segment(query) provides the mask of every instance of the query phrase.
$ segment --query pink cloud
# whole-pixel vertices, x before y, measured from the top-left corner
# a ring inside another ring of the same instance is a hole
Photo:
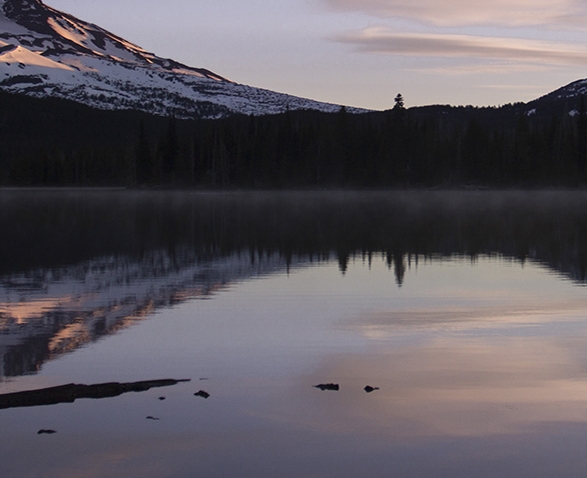
[[[469,58],[516,61],[532,63],[544,63],[561,65],[587,65],[587,48],[575,44],[555,43],[543,41],[512,38],[503,38],[453,34],[398,33],[382,27],[372,27],[357,32],[338,35],[333,39],[338,42],[354,45],[360,52],[384,54],[429,57],[460,58]]]
[[[584,1],[576,0],[420,0],[322,0],[332,9],[340,11],[356,11],[380,17],[395,17],[408,19],[441,26],[484,25],[522,26],[527,25],[558,25],[562,24],[575,26],[579,23],[587,27],[587,6]]]

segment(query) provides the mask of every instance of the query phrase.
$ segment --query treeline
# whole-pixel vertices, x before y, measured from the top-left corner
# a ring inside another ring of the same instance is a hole
[[[529,115],[520,107],[486,108],[427,108],[405,109],[400,96],[393,110],[356,115],[345,111],[329,114],[312,111],[292,111],[280,115],[256,117],[236,116],[214,120],[181,120],[151,116],[142,113],[100,111],[63,100],[29,98],[0,92],[0,184],[19,186],[90,186],[240,188],[351,188],[497,186],[581,186],[587,181],[587,116],[582,99],[574,116],[555,110],[549,116]]]

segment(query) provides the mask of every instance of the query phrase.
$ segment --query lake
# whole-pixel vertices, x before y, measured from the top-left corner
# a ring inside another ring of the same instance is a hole
[[[231,193],[45,190],[0,190],[0,417],[0,475],[14,477],[395,477],[410,478],[585,477],[587,466],[587,192],[452,191]],[[79,387],[48,403],[45,394],[8,395],[71,384],[109,384],[105,387]]]

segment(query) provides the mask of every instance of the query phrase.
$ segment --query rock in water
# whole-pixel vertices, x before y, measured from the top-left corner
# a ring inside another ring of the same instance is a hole
[[[326,384],[319,384],[312,387],[317,388],[323,391],[339,391],[339,388],[340,390],[339,384],[329,383]]]
[[[379,387],[375,387],[367,386],[364,389],[364,391],[367,393],[371,393],[376,390],[379,390]]]
[[[194,393],[194,396],[202,397],[202,398],[206,399],[210,397],[210,394],[202,390],[201,390],[196,393]]]

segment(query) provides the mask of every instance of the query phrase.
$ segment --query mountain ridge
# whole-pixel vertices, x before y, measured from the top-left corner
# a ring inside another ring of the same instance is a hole
[[[47,5],[41,0],[0,0],[0,90],[10,93],[21,93],[39,98],[52,97],[72,100],[95,108],[110,110],[135,110],[162,116],[174,116],[181,119],[218,118],[238,114],[254,115],[277,114],[295,110],[313,110],[330,113],[341,111],[341,106],[240,84],[207,69],[189,66],[172,59],[160,57],[108,30]],[[587,78],[575,81],[531,101],[514,104],[516,111],[532,115],[538,114],[549,115],[566,102],[571,115],[576,113],[577,98],[587,93]],[[348,112],[361,113],[369,111],[361,108],[344,107]],[[415,109],[444,107],[459,108],[448,105],[426,105]]]
[[[175,116],[179,118],[217,118],[237,113],[257,115],[282,113],[288,110],[311,109],[327,112],[337,112],[342,106],[302,98],[236,83],[207,69],[188,66],[171,59],[162,58],[94,24],[84,21],[46,5],[40,0],[0,0],[0,89],[12,93],[21,93],[37,97],[55,97],[69,99],[101,109],[133,109],[163,116]],[[349,107],[352,112],[366,111]]]

